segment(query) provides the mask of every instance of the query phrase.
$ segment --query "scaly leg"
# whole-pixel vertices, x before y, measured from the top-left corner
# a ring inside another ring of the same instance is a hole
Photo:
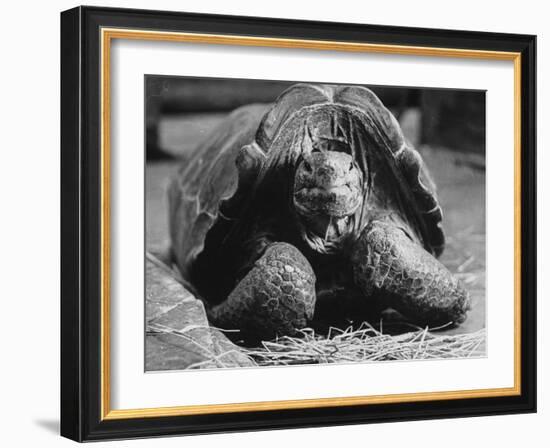
[[[354,248],[352,260],[356,284],[369,296],[376,296],[386,300],[388,305],[419,325],[439,326],[451,322],[456,325],[463,322],[470,307],[470,298],[459,282],[440,262],[416,242],[412,241],[398,224],[388,219],[372,221],[363,232]]]
[[[313,315],[315,303],[315,275],[309,263],[297,248],[287,243],[272,243],[243,279],[238,284],[226,300],[209,311],[209,317],[216,326],[227,329],[239,329],[242,337],[248,341],[271,339],[277,336],[294,334],[298,329],[304,328]]]

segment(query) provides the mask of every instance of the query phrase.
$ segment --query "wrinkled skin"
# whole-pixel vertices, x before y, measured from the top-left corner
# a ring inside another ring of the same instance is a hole
[[[298,214],[310,229],[319,236],[326,239],[342,237],[350,231],[350,218],[362,204],[362,176],[351,155],[342,152],[332,151],[316,151],[303,157],[299,164],[295,175],[293,197],[293,204]]]

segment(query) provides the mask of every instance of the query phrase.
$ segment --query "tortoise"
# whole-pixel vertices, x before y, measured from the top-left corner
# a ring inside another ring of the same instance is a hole
[[[372,91],[363,86],[296,84],[284,91],[272,105],[254,104],[235,109],[198,147],[191,160],[181,165],[168,188],[170,235],[173,260],[182,274],[197,290],[206,303],[209,320],[218,327],[238,329],[246,340],[259,340],[293,334],[312,323],[322,308],[325,318],[338,315],[346,299],[366,309],[393,309],[417,325],[437,326],[447,324],[458,325],[464,321],[470,308],[470,297],[461,284],[437,258],[443,249],[442,211],[436,196],[434,184],[420,155],[405,139],[397,120]]]

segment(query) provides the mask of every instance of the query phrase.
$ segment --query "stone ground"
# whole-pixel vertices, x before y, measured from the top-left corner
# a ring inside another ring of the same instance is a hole
[[[440,260],[453,272],[461,278],[473,298],[473,308],[464,324],[457,328],[442,331],[449,334],[467,333],[485,328],[485,173],[483,165],[480,161],[448,149],[419,146],[420,150],[438,188],[438,194],[444,213],[444,226],[447,237],[447,246]],[[219,332],[208,329],[202,303],[173,278],[160,261],[153,257],[147,261],[147,293],[146,304],[148,329],[146,344],[146,370],[163,370],[180,369],[192,366],[208,368],[226,366],[250,365],[250,360],[240,354],[238,347],[234,346]],[[177,165],[174,161],[147,163],[146,170],[146,238],[148,250],[158,253],[164,247],[168,246],[166,186]],[[174,154],[189,154],[198,142],[224,115],[218,114],[199,114],[191,116],[173,117],[161,121],[160,132],[161,145]],[[416,141],[417,115],[410,113],[409,121],[401,124],[411,141]],[[181,334],[176,335],[163,332],[166,327],[179,329]]]

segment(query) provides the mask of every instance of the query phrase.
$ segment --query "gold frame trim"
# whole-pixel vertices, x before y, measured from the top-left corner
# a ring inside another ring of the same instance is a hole
[[[521,394],[521,220],[521,53],[462,49],[328,41],[207,34],[150,31],[132,29],[101,28],[101,212],[101,341],[101,400],[100,411],[102,420],[193,415],[325,407],[440,400],[512,396]],[[110,409],[111,394],[110,343],[110,52],[112,39],[122,39],[265,47],[310,49],[314,50],[379,53],[419,56],[448,57],[513,61],[514,67],[514,257],[515,286],[514,297],[514,387],[503,388],[382,395],[272,401],[130,409]]]

